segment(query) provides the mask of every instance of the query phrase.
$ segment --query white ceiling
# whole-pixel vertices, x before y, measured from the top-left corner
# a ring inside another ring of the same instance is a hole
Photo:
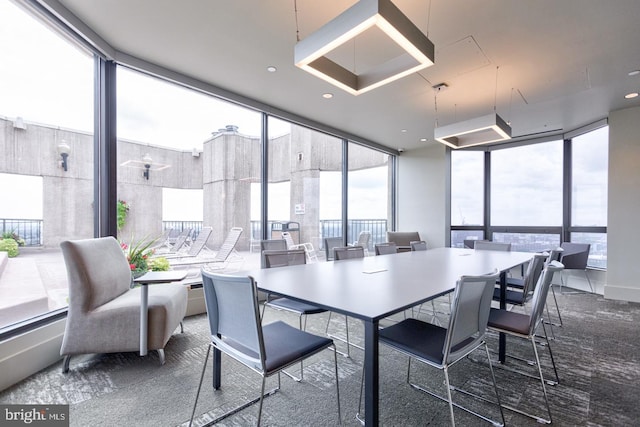
[[[628,76],[629,71],[640,69],[640,0],[394,0],[394,4],[426,34],[435,45],[435,65],[424,70],[362,95],[353,96],[295,67],[293,58],[297,27],[302,39],[354,4],[355,0],[113,0],[57,0],[116,50],[284,110],[348,132],[392,148],[411,149],[433,143],[434,124],[443,125],[491,113],[495,109],[512,126],[514,137],[561,130],[568,131],[606,117],[611,110],[640,105],[640,98],[625,100],[625,93],[640,91],[640,76]],[[391,46],[375,32],[370,32],[335,53],[336,59],[360,69],[379,60]],[[444,82],[450,87],[437,95],[437,115],[433,86]],[[277,66],[277,73],[267,73],[266,66]],[[335,96],[328,100],[320,96],[327,91]]]

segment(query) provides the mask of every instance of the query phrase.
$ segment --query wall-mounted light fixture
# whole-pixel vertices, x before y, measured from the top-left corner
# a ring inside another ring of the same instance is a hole
[[[354,95],[360,94],[381,86],[430,66],[434,64],[434,44],[389,0],[361,0],[315,32],[296,44],[294,54],[296,66]],[[405,52],[401,55],[375,67],[364,73],[356,74],[331,60],[326,55],[348,41],[372,27],[376,27],[397,44]]]
[[[68,165],[67,160],[71,150],[71,147],[64,140],[60,140],[62,141],[57,145],[57,151],[61,158],[59,162],[61,167],[63,168],[65,172],[68,170]]]
[[[143,156],[142,160],[144,165],[145,171],[144,169],[143,176],[147,179],[145,180],[149,180],[149,172],[152,164],[152,160],[151,156],[148,153]]]

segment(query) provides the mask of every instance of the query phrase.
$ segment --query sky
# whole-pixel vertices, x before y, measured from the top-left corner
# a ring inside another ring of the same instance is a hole
[[[491,226],[562,226],[563,178],[563,140],[544,143],[503,150],[493,150],[491,156]],[[608,128],[604,127],[573,139],[572,150],[572,210],[574,226],[607,226],[607,212]],[[479,151],[459,152],[454,151],[452,155],[452,225],[483,225],[483,189],[484,153]]]

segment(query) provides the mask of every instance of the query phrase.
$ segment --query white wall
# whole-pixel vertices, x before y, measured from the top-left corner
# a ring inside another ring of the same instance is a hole
[[[430,248],[445,246],[446,230],[446,187],[447,173],[446,150],[443,144],[433,144],[420,149],[405,151],[398,159],[398,184],[397,193],[398,231],[417,231]]]
[[[640,239],[640,107],[612,111],[609,116],[609,153],[608,208],[608,253],[607,282],[604,293],[605,298],[640,302],[640,249],[639,245]]]

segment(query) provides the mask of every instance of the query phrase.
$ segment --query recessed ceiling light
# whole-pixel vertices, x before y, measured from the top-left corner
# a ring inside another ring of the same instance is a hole
[[[267,67],[267,71],[268,71],[272,73],[276,72],[277,70],[278,69],[274,66],[269,66]]]
[[[422,142],[426,142],[427,140],[427,138],[421,138],[420,141]]]
[[[640,74],[640,70],[634,70],[630,72],[627,74],[630,76],[635,76]]]
[[[406,133],[407,131],[407,129],[402,129],[401,131],[402,133]]]
[[[626,100],[627,99],[631,99],[637,97],[638,97],[639,94],[636,92],[631,92],[633,93],[629,93],[625,95]]]
[[[333,94],[331,93],[325,93],[321,96],[326,99],[331,99],[333,96]]]

